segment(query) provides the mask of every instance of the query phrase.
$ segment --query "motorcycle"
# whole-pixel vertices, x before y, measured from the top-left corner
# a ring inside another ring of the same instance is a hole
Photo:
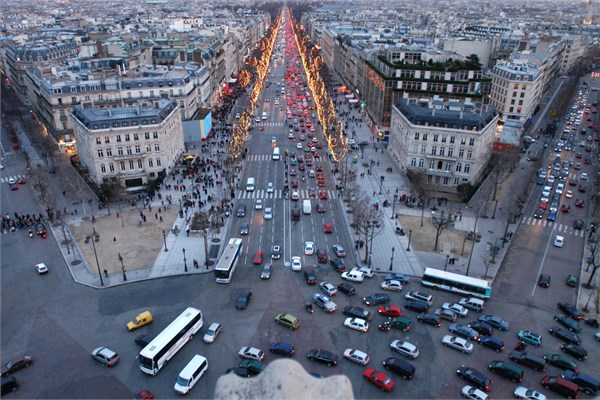
[[[384,322],[378,326],[378,329],[381,331],[388,332],[391,328],[391,326],[389,322],[386,321]]]
[[[314,311],[313,307],[311,303],[307,303],[305,306],[306,311],[310,313],[313,313]]]
[[[515,347],[514,349],[518,351],[520,351],[525,350],[525,349],[527,346],[524,342],[520,341]]]
[[[29,238],[33,238],[33,234],[32,230],[29,230]]]

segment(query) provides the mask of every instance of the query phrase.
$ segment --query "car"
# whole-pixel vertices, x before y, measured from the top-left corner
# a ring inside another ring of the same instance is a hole
[[[368,364],[370,360],[370,356],[366,353],[357,349],[353,349],[349,348],[344,351],[343,356],[350,361],[358,364],[363,366]]]
[[[327,200],[328,199],[328,195],[326,190],[319,190],[319,199],[323,200]]]
[[[557,367],[564,370],[570,370],[574,372],[579,372],[579,369],[577,368],[577,364],[568,357],[564,356],[566,355],[558,354],[546,353],[544,356],[545,361],[549,364]]]
[[[96,360],[106,366],[111,367],[117,364],[120,360],[120,356],[115,352],[106,347],[99,347],[94,349],[91,354],[92,358]]]
[[[297,188],[299,187],[299,183],[298,180],[294,179],[291,182],[291,187],[293,188]]]
[[[294,201],[298,201],[300,199],[300,195],[298,191],[297,190],[293,190],[291,195],[291,199]]]
[[[312,299],[314,303],[318,305],[323,311],[328,312],[328,313],[333,312],[337,309],[337,305],[333,301],[332,302],[328,296],[317,293],[313,295]]]
[[[250,224],[248,223],[243,223],[241,226],[240,230],[240,234],[243,235],[247,235],[249,234]]]
[[[478,321],[474,321],[470,323],[469,322],[468,326],[475,330],[481,335],[489,336],[493,335],[493,328],[488,324],[484,322]]]
[[[407,275],[400,273],[395,273],[391,274],[388,274],[384,275],[384,280],[397,280],[401,282],[402,284],[406,284],[410,282],[410,277]]]
[[[381,283],[380,286],[383,290],[400,291],[402,290],[402,285],[400,281],[394,280],[386,280]]]
[[[587,359],[588,353],[583,347],[570,343],[567,343],[560,345],[561,351],[574,357],[581,361],[583,361]]]
[[[266,207],[264,210],[264,219],[267,220],[273,219],[273,211],[271,207]]]
[[[478,320],[487,323],[493,327],[502,331],[507,331],[509,328],[509,323],[497,316],[484,314],[484,315],[479,316]]]
[[[11,177],[9,177],[8,180],[9,185],[13,185],[17,183],[17,180],[15,178]]]
[[[417,300],[406,300],[404,304],[405,309],[421,313],[426,312],[429,307],[427,303],[423,301]]]
[[[299,271],[302,269],[300,256],[299,258],[296,256],[291,258],[291,265],[292,271]]]
[[[324,281],[319,284],[319,285],[321,289],[326,295],[331,296],[335,295],[337,292],[337,290],[335,286],[329,282],[325,281]]]
[[[37,224],[36,227],[36,231],[37,235],[46,237],[45,236],[47,232],[46,228],[44,224]]]
[[[333,233],[333,225],[329,223],[325,223],[324,226],[324,233]]]
[[[337,244],[332,246],[334,252],[337,257],[341,258],[346,257],[346,253],[344,249],[341,245]]]
[[[330,261],[330,265],[338,272],[343,272],[347,271],[347,268],[343,261],[338,259],[331,259]]]
[[[442,339],[442,345],[453,348],[466,354],[471,353],[473,349],[473,345],[465,339],[460,337],[449,335],[445,335]]]
[[[556,247],[563,247],[564,245],[564,237],[559,235],[556,235],[554,241],[553,240],[553,245]]]
[[[587,396],[596,395],[600,392],[600,382],[595,378],[587,374],[574,372],[569,370],[562,371],[561,377],[574,384],[577,386],[578,390],[583,391]]]
[[[142,347],[146,347],[154,338],[154,336],[146,334],[139,334],[134,340],[134,341],[138,346]]]
[[[556,208],[552,206],[547,217],[547,220],[550,221],[555,221],[557,216],[557,213],[555,209],[552,208]],[[555,204],[554,202],[553,204]],[[555,206],[557,207],[559,206]]]
[[[38,274],[40,275],[48,273],[49,271],[48,267],[44,264],[46,263],[39,263],[35,265],[35,269]]]
[[[459,324],[451,324],[448,329],[450,333],[452,333],[455,335],[472,340],[476,340],[480,337],[477,331],[467,325]]]
[[[289,343],[285,342],[275,342],[270,344],[269,351],[272,353],[280,355],[287,357],[291,357],[294,355],[295,351],[295,346]]]
[[[310,269],[311,270],[305,270],[304,273],[305,278],[308,285],[313,285],[317,283],[317,279],[314,270]]]
[[[455,322],[457,318],[457,314],[452,311],[444,309],[436,309],[434,313],[436,315],[440,318],[443,319],[453,322]]]
[[[364,276],[362,272],[361,272],[357,270],[359,269],[355,268],[350,271],[346,271],[341,274],[341,278],[352,282],[359,282],[357,283],[363,282],[364,278]]]
[[[579,219],[576,219],[573,224],[573,228],[578,230],[582,230],[584,225],[583,221]]]
[[[523,369],[512,363],[507,361],[493,360],[488,365],[488,369],[493,372],[514,382],[522,382],[522,378],[524,374]]]
[[[533,400],[546,400],[546,396],[539,392],[535,390],[526,388],[522,386],[518,386],[514,391],[514,397],[518,399]]]
[[[517,335],[518,339],[523,342],[531,344],[537,347],[541,346],[542,340],[542,339],[541,335],[540,335],[528,330],[520,330]]]
[[[504,343],[503,341],[492,336],[480,336],[477,340],[479,344],[492,349],[497,352],[500,352],[504,350]]]
[[[269,193],[273,193],[274,191],[274,186],[272,182],[268,182],[266,188],[266,192]]]
[[[312,349],[307,355],[309,360],[323,363],[329,366],[333,366],[337,365],[338,361],[338,356],[331,352],[326,350],[318,349]]]
[[[303,147],[302,143],[298,142],[296,145],[297,150],[298,149],[302,149]]]
[[[424,292],[418,291],[411,291],[405,295],[405,299],[410,300],[416,300],[426,302],[429,306],[432,304],[433,298],[430,294]]]
[[[329,260],[328,255],[326,250],[322,249],[317,249],[316,251],[317,257],[317,261],[320,263],[327,263]]]
[[[342,311],[343,314],[350,317],[359,318],[364,320],[369,321],[371,320],[372,316],[370,312],[360,307],[354,306],[346,306]]]
[[[275,316],[275,322],[288,328],[293,330],[298,329],[300,325],[300,321],[298,318],[291,314],[287,313],[280,313]]]
[[[468,313],[468,309],[463,306],[459,304],[453,303],[445,303],[442,305],[442,309],[449,310],[463,317],[465,317]]]
[[[391,350],[396,352],[408,358],[414,359],[418,357],[419,351],[417,347],[411,343],[404,341],[399,340],[395,340],[390,343]]]
[[[314,242],[306,241],[304,247],[304,254],[307,255],[313,255],[315,250],[315,247]]]
[[[255,204],[255,209],[258,210],[262,209],[264,205],[264,203],[262,199],[256,199]]]
[[[544,209],[540,208],[538,208],[534,214],[534,218],[538,219],[542,219],[544,214]]]
[[[392,379],[382,372],[376,370],[372,368],[367,368],[363,373],[363,377],[368,381],[372,383],[379,388],[384,391],[390,391],[395,387],[395,383]]]
[[[280,259],[282,254],[281,247],[278,245],[273,245],[271,248],[271,258],[274,259]]]
[[[244,370],[245,370],[246,376],[247,377],[260,374],[264,369],[265,368],[265,364],[259,361],[255,360],[246,359],[242,361],[241,361],[239,365],[239,369]],[[239,375],[240,374],[236,372],[236,374],[238,374]]]
[[[570,205],[564,204],[561,207],[561,211],[566,213],[570,213],[571,209]]]
[[[374,274],[372,269],[368,267],[363,266],[361,267],[357,267],[352,269],[363,274],[364,277],[368,278],[372,278]]]
[[[538,207],[539,209],[546,210],[548,205],[548,200],[546,199],[542,199],[539,204]]]
[[[441,322],[440,318],[436,314],[428,313],[422,313],[417,316],[417,320],[420,322],[431,325],[436,327],[440,327],[441,326]]]
[[[263,351],[259,349],[254,347],[244,346],[239,350],[238,355],[240,358],[245,359],[255,360],[261,362],[264,358],[264,353]]]
[[[131,399],[140,399],[145,400],[154,399],[154,394],[149,391],[144,389],[142,390],[141,390],[132,396]]]
[[[551,276],[547,274],[540,274],[539,278],[538,279],[538,284],[540,287],[547,288],[550,286],[551,278]]]
[[[510,359],[516,363],[532,368],[539,372],[546,372],[545,364],[545,360],[535,355],[522,351],[512,351],[509,356]]]
[[[473,368],[467,367],[463,365],[457,369],[457,375],[462,379],[467,381],[471,383],[477,387],[487,392],[489,392],[492,388],[493,381],[484,374]]]
[[[24,354],[15,357],[2,364],[0,369],[1,371],[1,376],[5,377],[11,374],[29,366],[33,363],[33,359],[30,355]]]
[[[347,283],[339,283],[337,287],[338,291],[339,291],[349,296],[355,295],[355,291],[356,293],[354,286],[351,285]]]
[[[245,310],[251,300],[252,296],[252,292],[248,291],[241,294],[236,301],[235,308],[239,310]]]
[[[369,324],[367,321],[360,318],[346,318],[344,322],[344,326],[349,328],[363,332],[367,332],[369,328]]]
[[[384,306],[380,306],[378,310],[378,313],[383,316],[392,317],[402,317],[403,315],[401,309],[397,306],[392,306],[386,305]]]
[[[132,331],[137,329],[148,324],[152,323],[153,319],[152,314],[148,311],[144,311],[139,314],[132,320],[127,323],[126,326],[128,331]]]
[[[581,343],[581,341],[578,335],[568,330],[557,327],[551,327],[549,330],[550,334],[566,342],[578,345],[582,344]]]
[[[272,265],[270,264],[266,264],[263,268],[261,272],[261,279],[265,280],[270,279],[272,271]]]
[[[254,265],[258,265],[262,264],[264,256],[263,252],[261,251],[257,251],[254,256],[253,259],[253,263]]]
[[[557,314],[554,316],[554,320],[564,326],[572,332],[579,333],[582,329],[580,325],[575,320],[568,316],[564,314]]]
[[[213,343],[219,335],[221,333],[222,329],[221,324],[215,322],[210,325],[208,329],[203,338],[204,343]]]
[[[324,213],[326,212],[326,208],[323,204],[319,203],[316,208],[318,213]]]
[[[483,300],[478,298],[472,297],[464,297],[459,300],[459,304],[463,306],[468,309],[472,310],[476,312],[481,312],[483,309],[485,304]]]
[[[568,198],[573,198],[573,191],[571,190],[567,190],[565,193],[565,197]]]
[[[367,297],[363,298],[363,302],[367,305],[373,305],[386,304],[390,301],[390,297],[387,294],[383,293],[375,293]]]
[[[461,396],[466,399],[479,400],[488,400],[490,397],[483,391],[477,388],[473,387],[469,385],[465,385],[461,390]]]

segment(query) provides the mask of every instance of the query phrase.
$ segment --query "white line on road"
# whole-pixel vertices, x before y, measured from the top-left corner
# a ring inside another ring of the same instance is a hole
[[[534,286],[531,295],[533,298],[536,289],[537,287],[537,282],[543,268],[544,263],[550,244],[552,240],[552,235],[550,235],[547,244],[540,266],[538,273],[534,282]]]

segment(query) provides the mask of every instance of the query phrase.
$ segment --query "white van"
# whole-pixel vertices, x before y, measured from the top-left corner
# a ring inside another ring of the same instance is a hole
[[[477,312],[481,312],[483,310],[484,306],[484,301],[480,299],[472,297],[467,297],[469,298],[461,298],[459,302],[459,304],[469,309],[473,310]]]
[[[187,394],[204,374],[208,367],[208,362],[206,358],[197,354],[192,359],[184,368],[179,375],[174,386],[174,390],[179,394]]]
[[[272,160],[279,160],[280,158],[280,149],[279,147],[275,147],[273,150]]]
[[[248,192],[254,191],[255,187],[255,180],[253,177],[250,177],[247,179],[246,190]]]
[[[262,120],[267,120],[267,114],[268,113],[264,112],[262,114]]]
[[[304,200],[303,201],[303,213],[306,214],[311,214],[312,207],[310,199],[306,199]]]
[[[357,283],[363,282],[364,278],[364,274],[360,271],[356,269],[354,269],[350,271],[346,271],[341,274],[341,278],[344,279],[354,282],[359,282]]]

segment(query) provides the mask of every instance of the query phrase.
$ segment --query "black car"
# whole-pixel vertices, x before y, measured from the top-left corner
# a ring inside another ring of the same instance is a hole
[[[488,369],[493,372],[501,376],[511,380],[513,383],[521,382],[524,374],[523,369],[512,363],[507,361],[494,360],[488,365]]]
[[[355,295],[355,289],[351,284],[345,283],[340,283],[337,287],[338,291],[339,291],[349,296]]]
[[[534,214],[534,218],[538,219],[542,219],[544,214],[544,210],[542,208],[538,208]]]
[[[479,333],[467,325],[455,324],[451,324],[448,329],[449,331],[450,332],[458,336],[471,340],[477,340],[479,337]]]
[[[404,304],[404,308],[410,310],[422,313],[426,312],[428,308],[428,304],[422,301],[418,300],[406,300]]]
[[[539,372],[545,372],[545,359],[541,357],[536,356],[527,352],[514,351],[508,356],[511,360],[517,363],[534,369]]]
[[[290,357],[294,355],[295,349],[294,345],[291,344],[286,342],[275,342],[270,344],[269,352],[273,353],[287,357]]]
[[[341,260],[335,259],[331,259],[330,261],[330,265],[338,272],[343,272],[347,271],[347,267],[346,266]]]
[[[347,316],[352,317],[363,319],[367,321],[371,320],[372,316],[370,312],[360,307],[348,306],[341,310],[343,314]]]
[[[225,374],[228,374],[232,373],[240,377],[243,377],[247,378],[253,375],[248,371],[248,369],[240,367],[233,367],[235,368],[230,368],[225,371]]]
[[[388,295],[384,293],[376,293],[372,295],[365,298],[363,298],[364,303],[370,306],[373,305],[385,304],[389,302],[391,300],[390,299]]]
[[[504,345],[503,341],[492,336],[481,336],[477,339],[479,344],[494,350],[494,351],[499,352],[500,352],[504,350]]]
[[[460,378],[469,382],[482,390],[489,392],[492,388],[493,381],[484,374],[476,370],[477,369],[462,366],[457,369],[457,374]]]
[[[564,370],[571,370],[578,373],[577,363],[575,362],[565,355],[559,354],[546,353],[544,356],[545,361],[549,364],[557,367]]]
[[[142,347],[146,347],[154,338],[152,335],[144,334],[139,334],[135,339],[135,343],[140,346]]]
[[[15,357],[5,363],[1,367],[1,376],[4,377],[29,366],[33,363],[32,357],[28,355],[22,355]]]
[[[564,326],[572,332],[579,333],[582,329],[578,322],[573,319],[570,317],[564,314],[557,314],[554,316],[554,320]]]
[[[409,380],[413,378],[415,371],[415,367],[407,361],[402,359],[393,357],[390,357],[383,361],[383,366],[388,370],[400,376],[404,379]]]
[[[484,322],[490,325],[494,328],[498,329],[502,331],[507,331],[509,327],[509,323],[500,318],[500,317],[492,315],[484,315],[486,314],[479,316],[478,320],[482,322]]]
[[[584,361],[587,357],[588,353],[587,350],[580,346],[571,343],[561,344],[561,351],[574,357],[581,361]]]
[[[578,345],[582,344],[578,335],[568,330],[557,327],[551,327],[549,330],[550,334],[566,342]]]
[[[409,283],[410,279],[407,275],[400,273],[393,273],[391,274],[387,274],[384,276],[384,280],[388,281],[389,280],[397,280],[401,282],[403,284]]]
[[[493,328],[488,324],[484,322],[478,321],[474,321],[468,324],[471,328],[475,330],[481,335],[489,336],[493,335]]]
[[[420,322],[431,325],[436,327],[440,327],[441,325],[441,321],[438,315],[430,313],[422,313],[417,316],[417,320]]]
[[[583,319],[583,313],[579,312],[576,306],[566,302],[560,302],[556,304],[558,305],[557,306],[561,311],[575,320],[579,320]]]
[[[327,366],[332,366],[337,365],[338,360],[338,356],[326,350],[316,349],[310,351],[307,355],[308,359],[312,361],[317,361],[329,365]]]
[[[252,292],[248,291],[239,296],[237,300],[235,305],[236,309],[241,310],[242,310],[246,309],[252,297]]]
[[[306,281],[306,283],[309,285],[313,285],[317,283],[317,279],[315,274],[313,270],[312,269],[310,270],[305,270],[304,273]]]

